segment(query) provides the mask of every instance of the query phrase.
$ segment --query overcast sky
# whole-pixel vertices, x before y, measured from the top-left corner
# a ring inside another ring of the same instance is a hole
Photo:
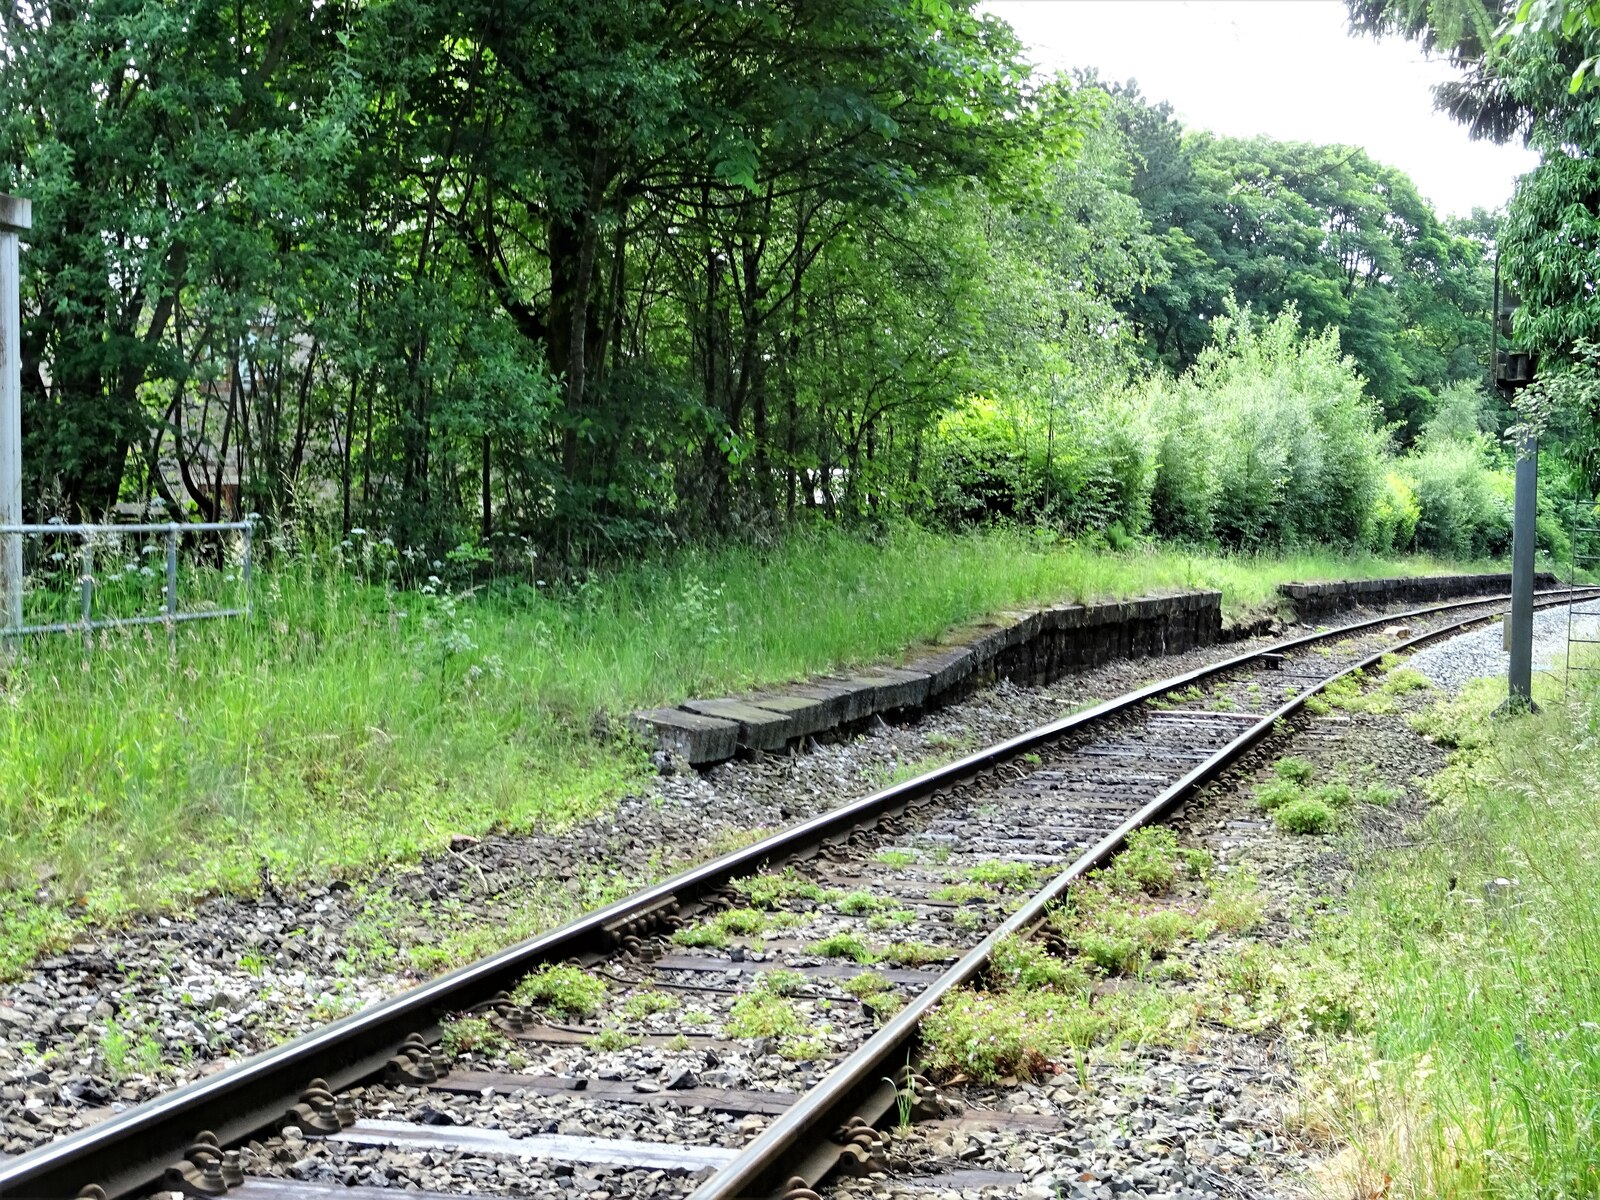
[[[1348,34],[1343,0],[989,0],[983,7],[1009,22],[1044,69],[1092,66],[1107,80],[1136,79],[1146,97],[1170,102],[1185,125],[1233,136],[1269,135],[1278,139],[1361,145],[1374,159],[1404,169],[1441,212],[1465,215],[1475,206],[1498,208],[1509,200],[1516,176],[1536,165],[1536,156],[1517,145],[1502,147],[1470,140],[1459,125],[1433,110],[1430,85],[1451,75],[1447,65],[1427,60],[1413,44],[1396,39],[1375,40]]]

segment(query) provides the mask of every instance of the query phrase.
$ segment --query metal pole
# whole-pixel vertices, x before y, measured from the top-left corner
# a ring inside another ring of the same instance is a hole
[[[14,525],[22,523],[21,470],[21,363],[19,234],[31,228],[31,201],[0,193],[0,525]],[[9,534],[0,539],[0,591],[3,595],[5,627],[20,628],[22,624],[23,543],[21,534]]]
[[[82,551],[82,575],[80,581],[80,603],[86,650],[93,650],[93,632],[91,626],[93,607],[94,586],[93,567],[93,542],[86,539]]]
[[[1538,441],[1530,435],[1520,445],[1515,474],[1512,563],[1512,604],[1510,620],[1509,707],[1514,708],[1532,708],[1531,692],[1537,467]]]
[[[176,616],[178,609],[177,575],[178,565],[178,535],[175,528],[169,530],[166,535],[166,611],[168,618],[169,646],[174,649],[176,644]]]

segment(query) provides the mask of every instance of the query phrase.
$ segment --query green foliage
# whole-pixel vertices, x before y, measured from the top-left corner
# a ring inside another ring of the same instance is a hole
[[[547,964],[523,979],[512,992],[513,999],[519,1004],[540,1006],[569,1017],[586,1017],[595,1013],[603,1002],[607,989],[604,979],[576,966]]]
[[[1074,965],[1056,959],[1037,943],[1012,934],[996,944],[989,963],[989,977],[995,986],[1003,990],[1037,991],[1043,989],[1052,989],[1068,994],[1086,993],[1090,987],[1085,973]]]
[[[777,910],[797,900],[821,904],[830,898],[830,892],[814,882],[800,876],[792,868],[780,875],[759,875],[732,881],[731,886],[747,898],[753,908]]]
[[[1307,794],[1287,801],[1272,811],[1275,825],[1290,833],[1304,835],[1329,833],[1336,824],[1335,811],[1324,801]]]
[[[151,1075],[159,1070],[163,1057],[162,1045],[148,1032],[138,1032],[127,1029],[113,1019],[108,1018],[99,1032],[99,1049],[104,1071],[111,1080],[119,1082],[133,1075]]]
[[[865,941],[857,935],[845,932],[840,932],[810,943],[808,949],[812,952],[825,957],[845,958],[858,963],[865,964],[877,961],[878,957]]]
[[[1311,799],[1319,802],[1334,810],[1341,810],[1349,807],[1355,802],[1355,793],[1349,784],[1341,781],[1335,781],[1322,784],[1311,790],[1308,794]]]
[[[1391,807],[1405,797],[1405,789],[1399,786],[1374,783],[1363,788],[1358,795],[1362,803],[1381,807]]]
[[[1257,879],[1247,872],[1236,869],[1212,882],[1208,899],[1200,912],[1201,918],[1223,933],[1237,935],[1250,932],[1260,925],[1265,913],[1265,900],[1257,885]]]
[[[1003,889],[1030,890],[1036,886],[1036,874],[1033,866],[1027,863],[990,860],[968,869],[964,873],[966,878],[973,883]]]
[[[87,660],[74,640],[29,643],[6,680],[7,748],[0,761],[0,889],[0,974],[16,973],[43,947],[66,944],[83,921],[115,921],[217,892],[252,892],[265,862],[275,882],[357,876],[377,865],[442,851],[451,834],[562,828],[603,811],[649,769],[639,744],[604,732],[626,710],[790,678],[882,657],[986,613],[1038,602],[1126,597],[1165,587],[1204,585],[1222,590],[1229,617],[1270,605],[1278,581],[1423,573],[1442,563],[1319,555],[1228,557],[1150,548],[1121,555],[1007,532],[951,537],[900,527],[871,542],[834,534],[794,537],[761,553],[738,546],[593,575],[579,586],[482,589],[445,610],[436,594],[384,584],[382,562],[318,543],[310,532],[257,577],[255,622],[187,625],[172,656],[162,638],[108,632]],[[570,897],[547,892],[523,896],[512,937],[489,925],[424,947],[370,923],[362,954],[400,951],[423,973],[453,966],[565,919],[628,881],[617,878]],[[786,872],[748,880],[751,908],[825,902],[827,891]],[[720,595],[716,636],[684,619],[683,599],[694,580]],[[224,572],[188,566],[198,595],[222,594]],[[910,850],[885,853],[903,867],[919,861]],[[444,642],[465,635],[472,646],[444,654]],[[60,722],[62,710],[87,714],[82,722]]]
[[[893,985],[881,973],[869,970],[852,977],[841,984],[842,990],[855,997],[861,998],[890,990]]]
[[[1359,376],[1332,336],[1303,336],[1297,312],[1291,308],[1258,329],[1247,311],[1232,310],[1215,320],[1216,341],[1200,354],[1191,370],[1176,381],[1159,377],[1146,386],[1143,405],[1160,434],[1157,453],[1160,466],[1152,501],[1154,527],[1159,533],[1242,546],[1307,539],[1352,545],[1369,544],[1371,523],[1385,469],[1385,445]]]
[[[1285,756],[1274,765],[1274,773],[1278,779],[1304,785],[1310,781],[1314,773],[1314,766],[1305,759],[1293,756]],[[1272,807],[1272,805],[1263,805],[1263,807]]]
[[[837,910],[848,915],[867,915],[893,905],[893,898],[881,897],[867,891],[858,890],[844,895],[834,900],[833,905]]]
[[[639,1020],[648,1016],[672,1011],[679,1007],[679,1000],[669,993],[658,991],[642,991],[629,996],[619,1008],[622,1015],[633,1020]]]
[[[583,1044],[588,1049],[600,1052],[612,1052],[627,1049],[640,1044],[641,1038],[637,1035],[628,1034],[612,1027],[606,1027],[585,1039]]]
[[[986,884],[975,882],[968,882],[939,887],[930,892],[930,898],[934,900],[959,904],[993,901],[998,898],[997,892]]]
[[[1184,865],[1175,832],[1164,826],[1150,826],[1133,832],[1128,837],[1126,846],[1102,875],[1112,889],[1121,892],[1141,892],[1160,895],[1172,886]]]
[[[1332,1115],[1371,1170],[1392,1178],[1398,1194],[1507,1196],[1523,1200],[1559,1193],[1600,1171],[1589,1115],[1600,1098],[1600,1007],[1586,966],[1599,951],[1600,901],[1592,884],[1597,833],[1593,783],[1600,774],[1600,698],[1591,686],[1539,688],[1540,712],[1504,721],[1490,716],[1505,683],[1486,679],[1467,696],[1438,706],[1459,750],[1427,789],[1437,802],[1416,835],[1361,870],[1336,919],[1321,925],[1307,961],[1335,964],[1356,986],[1344,992],[1328,984],[1320,1018],[1354,1053],[1349,1072],[1360,1084],[1337,1088]],[[1360,1034],[1353,1047],[1340,1025]]]
[[[510,1047],[508,1039],[483,1018],[464,1016],[440,1022],[441,1044],[446,1054],[453,1057],[475,1052],[491,1056],[502,1053]]]
[[[792,996],[807,987],[807,978],[803,973],[783,968],[778,968],[766,972],[760,977],[759,986],[767,991],[780,996]]]
[[[1476,558],[1506,553],[1510,544],[1510,498],[1495,486],[1490,467],[1488,447],[1479,439],[1463,442],[1447,440],[1431,441],[1406,458],[1402,467],[1420,509],[1414,536],[1417,547],[1431,553]]]
[[[733,1003],[724,1024],[725,1031],[729,1037],[740,1038],[785,1037],[803,1032],[806,1027],[799,1012],[791,1001],[776,993],[764,990],[757,990],[738,997]]]
[[[905,967],[917,967],[945,961],[955,957],[957,953],[953,947],[932,945],[916,941],[898,941],[890,944],[877,956],[878,960]],[[867,961],[857,957],[856,961]]]

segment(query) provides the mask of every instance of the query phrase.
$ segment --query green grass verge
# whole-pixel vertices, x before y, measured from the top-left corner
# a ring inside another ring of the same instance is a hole
[[[1156,548],[1116,553],[998,532],[951,537],[903,529],[869,542],[834,534],[796,537],[771,548],[692,552],[556,588],[528,580],[453,596],[441,585],[403,592],[383,584],[385,551],[360,544],[259,572],[256,620],[185,627],[173,656],[159,631],[102,634],[91,654],[73,637],[33,642],[0,672],[0,977],[89,921],[116,921],[134,912],[180,907],[207,893],[253,891],[266,871],[278,880],[353,875],[441,847],[452,834],[562,826],[602,811],[646,774],[644,747],[614,732],[623,711],[884,658],[993,611],[1042,602],[1097,599],[1188,587],[1221,588],[1231,615],[1267,606],[1280,580],[1415,574],[1448,569],[1441,562],[1316,554],[1219,556]]]
[[[1489,711],[1505,696],[1503,679],[1471,684],[1461,699],[1440,703],[1415,722],[1445,744],[1458,747],[1450,768],[1429,783],[1436,807],[1424,827],[1347,897],[1349,915],[1327,932],[1326,956],[1348,962],[1375,1010],[1353,1061],[1337,1052],[1328,1072],[1330,1108],[1321,1116],[1349,1146],[1333,1163],[1331,1186],[1342,1194],[1370,1194],[1369,1184],[1391,1197],[1488,1196],[1511,1198],[1594,1195],[1600,1176],[1600,972],[1600,888],[1595,885],[1600,818],[1594,791],[1600,776],[1600,693],[1562,696],[1559,686],[1546,686],[1538,715],[1490,720]]]

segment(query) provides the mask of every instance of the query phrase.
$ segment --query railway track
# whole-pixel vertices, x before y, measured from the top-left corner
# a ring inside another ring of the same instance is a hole
[[[1391,652],[1456,632],[1504,611],[1504,597],[1429,606],[1279,643],[1102,703],[825,814],[219,1073],[0,1165],[0,1197],[129,1197],[162,1190],[249,1200],[363,1200],[364,1188],[562,1196],[808,1197],[829,1171],[878,1168],[879,1122],[894,1111],[937,1103],[913,1069],[919,1025],[943,996],[980,978],[997,946],[1036,929],[1076,880],[1106,864],[1133,831],[1160,818],[1273,732],[1316,689]],[[935,1186],[1009,1185],[992,1173],[972,1172]],[[1568,602],[1565,591],[1542,595],[1541,607]]]

